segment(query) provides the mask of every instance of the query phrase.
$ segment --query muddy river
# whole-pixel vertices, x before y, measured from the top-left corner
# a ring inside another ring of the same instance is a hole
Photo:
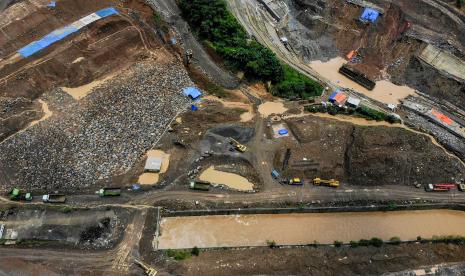
[[[161,235],[155,239],[154,244],[158,249],[204,247],[266,246],[268,240],[273,240],[279,245],[303,245],[312,243],[316,241],[323,244],[331,244],[336,240],[347,242],[351,240],[369,239],[373,237],[378,237],[388,241],[391,237],[398,237],[404,240],[415,240],[418,235],[424,238],[431,238],[432,236],[457,235],[465,236],[465,212],[448,210],[429,210],[425,211],[368,212],[328,213],[287,214],[278,214],[207,216],[175,217],[163,218],[160,225]]]
[[[403,99],[410,95],[415,95],[415,90],[406,86],[399,86],[385,80],[377,81],[374,90],[370,91],[353,81],[347,78],[338,72],[339,68],[347,61],[339,56],[326,62],[316,61],[312,61],[310,65],[314,70],[327,79],[341,87],[353,89],[377,101],[388,104],[398,104]]]

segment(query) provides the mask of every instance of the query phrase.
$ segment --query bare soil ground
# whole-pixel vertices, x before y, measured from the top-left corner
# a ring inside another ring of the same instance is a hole
[[[309,247],[271,249],[267,248],[260,248],[229,250],[214,250],[203,252],[197,257],[193,257],[187,260],[179,262],[163,259],[156,264],[164,267],[167,273],[180,275],[291,275],[379,275],[386,273],[419,268],[423,266],[444,263],[463,262],[465,258],[463,246],[440,244],[405,244],[396,246],[388,245],[381,248],[369,247],[347,248],[321,247],[317,248]],[[441,274],[445,276],[454,274]],[[460,273],[459,269],[456,273]]]
[[[378,126],[372,127],[355,125],[329,119],[306,116],[308,117],[286,120],[297,141],[290,140],[276,153],[274,163],[278,169],[282,166],[286,148],[291,148],[291,157],[285,175],[290,176],[294,175],[311,179],[315,177],[332,178],[338,178],[355,185],[392,185],[422,183],[449,182],[463,177],[464,167],[457,159],[450,156],[442,149],[432,143],[429,137],[406,130],[402,128]],[[308,161],[303,163],[304,158]]]
[[[296,50],[305,60],[325,60],[339,55],[344,56],[353,50],[358,50],[362,61],[350,65],[374,80],[389,78],[396,84],[404,84],[442,100],[446,100],[460,106],[465,103],[464,92],[464,86],[455,80],[446,77],[427,65],[419,61],[416,57],[426,44],[430,43],[459,57],[463,58],[465,54],[464,47],[465,43],[463,29],[465,16],[454,8],[438,1],[389,1],[379,0],[373,2],[385,9],[385,13],[379,17],[375,24],[364,24],[358,21],[364,8],[339,0],[316,1],[297,0],[289,2],[293,14],[298,21],[290,25],[287,31]],[[404,34],[404,28],[407,21],[412,22],[412,27]]]

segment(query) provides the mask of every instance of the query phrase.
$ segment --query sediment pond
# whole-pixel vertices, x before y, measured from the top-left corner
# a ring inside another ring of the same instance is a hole
[[[274,241],[279,245],[303,245],[310,244],[316,241],[322,244],[331,244],[336,240],[347,242],[352,240],[369,239],[373,237],[378,237],[384,240],[388,240],[393,237],[398,237],[404,240],[414,240],[419,236],[430,239],[434,236],[457,235],[465,236],[465,212],[448,210],[427,210],[423,211],[367,212],[323,213],[278,214],[234,215],[171,217],[163,218],[160,225],[160,235],[153,244],[160,249],[169,249],[192,248],[196,246],[200,248],[217,247],[266,246],[268,241]]]

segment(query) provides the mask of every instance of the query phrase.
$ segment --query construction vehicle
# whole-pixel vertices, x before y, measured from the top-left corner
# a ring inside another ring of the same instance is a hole
[[[334,187],[335,188],[339,187],[340,185],[339,181],[334,179],[325,180],[320,178],[315,178],[313,181],[313,185],[320,186]]]
[[[229,140],[230,138],[230,144],[238,151],[243,153],[244,152],[247,150],[247,147],[244,145],[240,143],[236,140],[234,138],[230,137]]]
[[[193,53],[192,49],[187,49],[185,53],[186,63],[187,66],[191,64],[193,57]]]
[[[190,189],[204,191],[209,191],[210,187],[210,183],[201,181],[191,181],[190,184]]]
[[[301,180],[303,179],[297,178],[293,178],[289,180],[289,185],[302,185],[305,183]]]
[[[429,185],[425,186],[425,191],[430,192],[447,192],[456,187],[456,185],[454,184],[427,184]]]
[[[103,197],[114,196],[120,196],[121,194],[121,188],[103,188],[99,190],[99,196]]]
[[[462,183],[457,185],[459,191],[464,192],[465,192],[465,183]]]
[[[46,194],[48,195],[43,195],[42,200],[45,203],[65,203],[66,199],[66,196],[62,194]]]
[[[32,201],[32,197],[33,198],[31,193],[27,193],[23,194],[21,190],[19,188],[15,188],[9,193],[11,201],[12,200],[21,200]]]
[[[156,276],[158,273],[154,268],[150,267],[144,263],[139,260],[135,259],[134,262],[139,265],[142,269],[144,269],[146,275],[149,276]]]
[[[271,174],[274,179],[278,179],[280,176],[279,172],[277,170],[273,169],[271,173]]]

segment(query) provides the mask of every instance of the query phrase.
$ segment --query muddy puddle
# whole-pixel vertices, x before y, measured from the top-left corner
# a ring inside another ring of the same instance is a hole
[[[377,101],[388,104],[399,104],[401,100],[410,95],[415,95],[415,90],[406,86],[399,86],[385,80],[376,82],[376,87],[371,91],[370,91],[353,81],[340,74],[338,71],[341,66],[346,63],[346,60],[340,57],[333,58],[327,62],[313,61],[310,63],[310,67],[320,74],[320,75],[341,87],[353,89]]]
[[[258,107],[258,111],[263,117],[267,117],[272,114],[282,114],[287,111],[287,108],[284,107],[284,103],[282,102],[265,102]]]
[[[160,150],[151,150],[147,152],[147,157],[159,157],[162,159],[162,163],[161,168],[159,173],[146,172],[139,176],[138,183],[142,185],[151,185],[156,184],[159,180],[160,174],[166,173],[169,167],[170,155]]]
[[[378,237],[384,240],[388,240],[393,237],[398,237],[404,240],[416,240],[417,236],[425,238],[430,238],[434,236],[457,235],[465,236],[465,212],[448,210],[427,210],[425,211],[368,212],[328,213],[285,214],[235,215],[207,216],[175,217],[163,218],[160,225],[161,235],[155,239],[154,244],[158,249],[204,247],[267,246],[267,240],[273,240],[279,245],[303,245],[310,244],[316,241],[323,244],[331,244],[336,240],[347,242],[352,240],[369,239],[373,237]]]
[[[73,97],[74,99],[79,100],[83,98],[89,94],[93,89],[101,85],[115,76],[111,75],[99,80],[96,80],[88,84],[73,88],[63,87],[61,87],[61,89]],[[74,61],[79,62],[79,58]]]
[[[210,166],[208,169],[203,172],[200,176],[200,180],[209,182],[215,184],[220,184],[228,187],[232,189],[243,191],[253,191],[253,183],[249,182],[246,178],[236,174],[232,173],[224,172],[216,170],[214,166]]]

